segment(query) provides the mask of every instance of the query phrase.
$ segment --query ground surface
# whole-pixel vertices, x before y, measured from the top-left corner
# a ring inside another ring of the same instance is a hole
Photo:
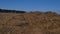
[[[59,15],[55,13],[49,12],[43,12],[45,13],[41,12],[32,12],[30,13],[19,14],[11,13],[0,13],[0,34],[60,34],[60,15]]]

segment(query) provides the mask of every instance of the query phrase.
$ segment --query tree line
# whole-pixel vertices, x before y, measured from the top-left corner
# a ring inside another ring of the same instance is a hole
[[[0,13],[26,13],[26,11],[24,11],[12,10],[0,9]]]

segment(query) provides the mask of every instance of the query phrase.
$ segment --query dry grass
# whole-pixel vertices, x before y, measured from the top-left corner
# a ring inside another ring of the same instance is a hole
[[[31,12],[27,13],[20,14],[12,13],[0,13],[0,34],[60,34],[60,15],[52,12],[32,12],[30,13]]]

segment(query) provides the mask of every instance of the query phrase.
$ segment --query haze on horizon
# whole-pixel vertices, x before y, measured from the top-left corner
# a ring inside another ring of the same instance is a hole
[[[60,13],[60,0],[0,0],[0,8],[5,9],[6,9],[19,10],[32,11],[54,11],[58,13]]]

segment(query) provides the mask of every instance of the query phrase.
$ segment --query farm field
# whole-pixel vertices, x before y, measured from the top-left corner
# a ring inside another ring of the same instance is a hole
[[[0,13],[0,34],[60,34],[60,14],[59,14],[52,12],[28,12],[24,13],[21,14],[19,13],[20,14],[14,13]]]

